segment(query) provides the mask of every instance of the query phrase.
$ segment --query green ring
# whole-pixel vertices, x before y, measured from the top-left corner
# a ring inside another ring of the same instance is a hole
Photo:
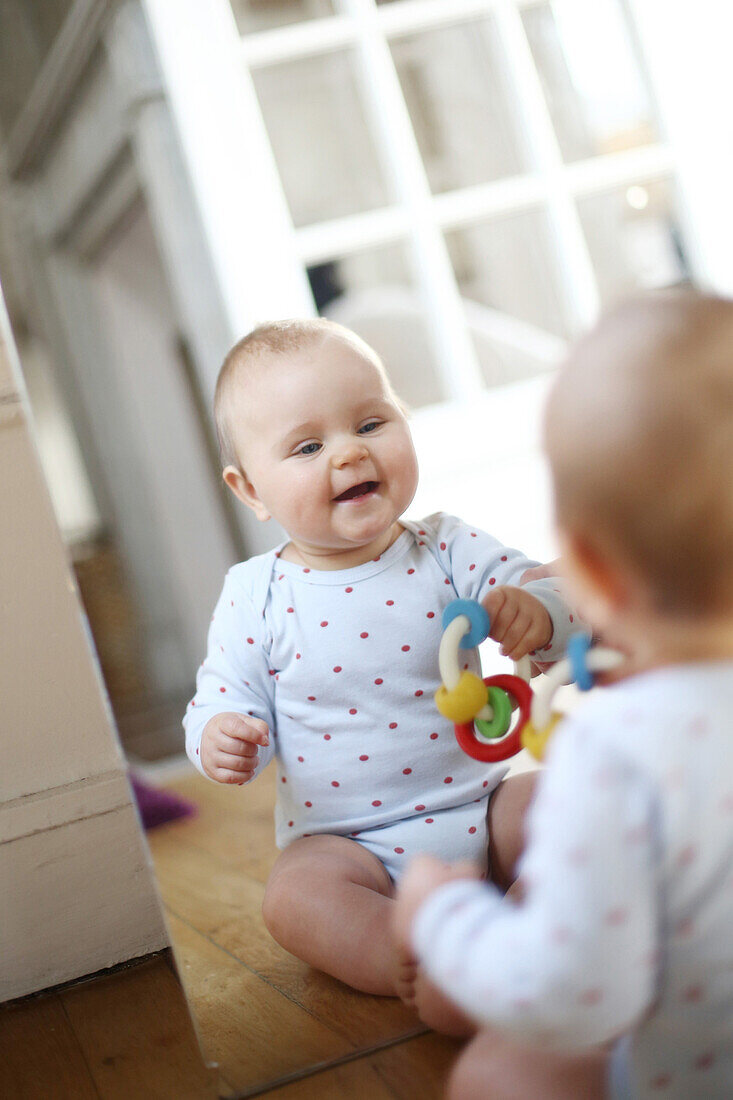
[[[475,718],[474,723],[476,730],[483,738],[491,740],[503,737],[507,732],[511,723],[512,709],[511,701],[507,692],[495,686],[488,686],[488,702],[494,712],[492,720]]]

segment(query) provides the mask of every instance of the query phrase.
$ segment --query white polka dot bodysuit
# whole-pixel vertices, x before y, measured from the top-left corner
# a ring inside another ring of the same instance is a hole
[[[279,848],[304,835],[322,833],[357,836],[367,847],[370,830],[382,843],[378,851],[393,875],[421,846],[422,826],[426,836],[425,847],[435,851],[434,836],[446,825],[445,810],[485,800],[507,770],[504,765],[485,765],[470,758],[458,748],[451,724],[437,713],[433,696],[440,683],[438,664],[442,609],[457,596],[481,600],[497,584],[518,584],[525,570],[536,564],[492,537],[442,513],[418,523],[404,523],[405,530],[379,558],[345,571],[319,571],[281,560],[275,550],[230,569],[210,627],[207,656],[197,675],[197,690],[184,718],[188,754],[200,770],[199,745],[204,726],[214,714],[231,711],[264,719],[270,730],[270,746],[259,750],[258,774],[274,755],[278,765],[276,837]],[[569,632],[577,628],[555,580],[541,580],[525,586],[547,606],[554,626],[552,641],[541,657],[551,662],[563,653]],[[473,818],[463,815],[460,828],[486,846]],[[385,828],[401,821],[409,822],[409,842],[402,843],[399,830]],[[469,853],[457,841],[444,855],[461,857]],[[477,671],[475,651],[466,651],[465,664]]]
[[[437,889],[419,909],[414,929],[414,945],[432,979],[475,1020],[511,1033],[521,1040],[565,1050],[579,1049],[623,1037],[611,1061],[609,1096],[728,1100],[733,1092],[733,661],[659,668],[593,694],[556,732],[529,819],[528,845],[519,870],[526,887],[524,902],[514,905],[488,884],[463,881]]]

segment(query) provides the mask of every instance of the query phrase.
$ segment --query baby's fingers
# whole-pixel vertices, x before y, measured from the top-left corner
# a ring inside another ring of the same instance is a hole
[[[216,747],[219,751],[239,757],[252,757],[258,752],[258,744],[253,742],[244,740],[221,733],[217,740]]]
[[[517,616],[518,608],[516,600],[510,597],[506,591],[499,590],[494,599],[494,593],[484,604],[490,618],[490,638],[499,643],[504,643],[506,636]]]
[[[500,651],[502,655],[518,660],[534,647],[527,644],[532,636],[533,619],[528,612],[520,611],[516,615],[511,624],[502,636]]]
[[[236,756],[226,753],[220,752],[215,755],[213,771],[213,776],[218,782],[240,784],[250,779],[253,775],[259,759],[255,756],[244,758],[240,756]]]
[[[233,714],[222,715],[219,724],[219,730],[230,737],[245,742],[253,743],[265,746],[269,743],[268,725],[263,721],[253,717],[246,717]]]

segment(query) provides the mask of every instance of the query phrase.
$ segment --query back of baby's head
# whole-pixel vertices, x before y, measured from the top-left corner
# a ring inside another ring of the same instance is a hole
[[[733,301],[687,292],[668,292],[640,297],[611,311],[571,352],[552,389],[545,416],[545,439],[554,481],[556,518],[562,530],[582,535],[626,563],[642,578],[657,609],[679,615],[712,614],[733,610]]]
[[[222,465],[238,465],[238,459],[233,440],[231,418],[236,390],[252,371],[265,368],[279,357],[314,348],[328,339],[338,339],[347,343],[375,364],[383,374],[384,369],[376,353],[357,335],[342,325],[324,318],[298,318],[272,321],[259,325],[235,344],[226,356],[219,373],[214,396],[214,414]]]

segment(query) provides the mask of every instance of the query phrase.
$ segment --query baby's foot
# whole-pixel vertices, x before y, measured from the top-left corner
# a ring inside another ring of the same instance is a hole
[[[414,956],[406,949],[396,948],[396,963],[394,983],[397,996],[409,1007],[415,1008],[415,985],[417,973],[417,962]]]
[[[413,983],[413,1003],[421,1020],[432,1029],[446,1035],[463,1038],[473,1036],[477,1030],[476,1025],[466,1016],[429,981],[423,972],[418,970]]]

